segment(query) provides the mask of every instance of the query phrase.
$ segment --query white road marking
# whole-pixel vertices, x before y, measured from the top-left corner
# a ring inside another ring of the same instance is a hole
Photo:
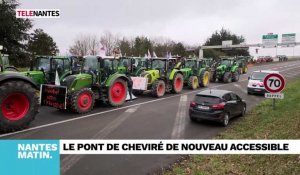
[[[151,103],[168,99],[177,97],[181,95],[186,95],[195,93],[208,89],[208,88],[203,88],[200,90],[196,91],[192,91],[181,94],[178,94],[167,97],[157,99],[139,103],[131,105],[121,107],[105,111],[86,115],[79,117],[65,120],[51,123],[34,127],[10,133],[8,133],[0,135],[0,138],[17,134],[21,133],[35,130],[43,128],[61,124],[70,122],[87,118],[96,116],[98,115],[116,111],[123,109],[125,109],[140,105]],[[221,84],[219,85],[218,85],[210,87],[209,88],[215,88],[225,86],[231,84]],[[298,65],[297,67],[280,70],[281,72],[296,68],[300,67]],[[268,65],[264,65],[262,66],[258,66],[252,67],[256,70],[260,68],[261,67],[267,66]],[[239,82],[247,81],[249,79],[242,79],[244,80],[240,80]]]
[[[179,105],[177,113],[174,124],[173,129],[171,135],[171,139],[179,139],[183,136],[185,128],[186,115],[187,105],[187,95],[182,95],[179,102]]]
[[[233,85],[238,88],[244,93],[247,94],[247,90],[240,85],[236,83],[233,84]]]
[[[120,115],[97,133],[90,139],[104,139],[111,133],[115,130],[127,119],[131,116],[131,114],[135,112],[140,106],[141,105],[130,108],[125,111],[125,112]],[[69,169],[73,167],[76,163],[86,155],[68,155],[62,159],[61,164],[61,174],[65,174]]]

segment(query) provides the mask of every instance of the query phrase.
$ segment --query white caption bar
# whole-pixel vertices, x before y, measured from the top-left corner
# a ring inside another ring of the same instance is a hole
[[[60,154],[300,154],[300,140],[60,140]]]

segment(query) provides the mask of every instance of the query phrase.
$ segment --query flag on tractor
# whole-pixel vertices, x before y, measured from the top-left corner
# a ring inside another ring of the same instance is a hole
[[[153,57],[156,58],[157,58],[157,56],[155,52],[153,50]]]
[[[57,70],[56,69],[55,81],[55,85],[56,85],[60,86],[60,82],[59,77]]]
[[[152,57],[150,52],[148,48],[148,57],[151,58]]]
[[[99,56],[104,57],[106,56],[106,50],[105,46],[102,46],[100,49]]]

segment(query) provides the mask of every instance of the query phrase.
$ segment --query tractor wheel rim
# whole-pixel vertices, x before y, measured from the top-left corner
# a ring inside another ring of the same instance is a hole
[[[164,84],[159,84],[158,87],[157,92],[158,90],[158,95],[161,96],[162,95],[164,90],[163,85]]]
[[[175,86],[176,90],[180,90],[182,86],[182,80],[180,78],[176,78],[175,82]]]
[[[204,86],[207,86],[209,79],[209,78],[208,74],[205,74],[204,77]]]
[[[118,103],[122,102],[122,100],[126,97],[126,93],[125,89],[126,89],[124,84],[120,82],[116,82],[112,85],[110,93],[112,102],[114,103]]]
[[[14,121],[16,121],[21,119],[24,117],[25,117],[29,110],[30,105],[29,100],[27,96],[21,93],[11,93],[13,94],[9,94],[3,101],[1,107],[2,112],[3,116],[9,120]]]
[[[86,110],[90,108],[92,104],[92,95],[90,93],[86,92],[85,92],[81,94],[80,94],[78,98],[78,105],[81,110]]]
[[[197,78],[195,78],[193,82],[193,87],[196,88],[197,88],[198,82]]]

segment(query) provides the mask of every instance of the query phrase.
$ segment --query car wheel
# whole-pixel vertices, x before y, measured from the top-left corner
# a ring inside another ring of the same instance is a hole
[[[222,124],[225,128],[228,124],[229,122],[229,113],[226,113],[224,116],[222,123]]]
[[[245,107],[244,105],[243,110],[241,114],[242,117],[244,117],[246,113],[246,105]]]
[[[193,117],[190,117],[190,121],[195,122],[197,122],[197,119]]]

